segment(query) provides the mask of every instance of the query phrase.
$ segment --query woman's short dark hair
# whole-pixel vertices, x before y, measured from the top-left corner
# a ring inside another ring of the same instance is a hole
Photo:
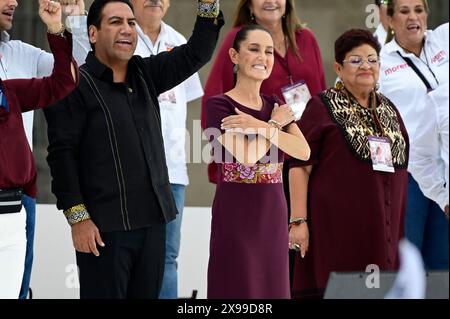
[[[247,39],[250,32],[257,30],[259,30],[267,33],[272,37],[271,33],[265,28],[259,25],[255,24],[250,24],[252,25],[247,25],[242,27],[240,31],[238,31],[234,39],[233,45],[232,48],[239,52],[240,47],[241,43]]]
[[[370,32],[366,30],[360,29],[352,29],[347,31],[338,38],[335,43],[335,61],[341,65],[345,59],[346,54],[352,50],[362,45],[366,44],[374,48],[379,56],[380,50],[381,52],[381,47],[376,37]]]
[[[87,22],[88,34],[89,32],[89,27],[92,25],[96,27],[97,29],[101,29],[100,28],[103,17],[103,10],[106,5],[110,3],[116,2],[123,3],[127,4],[131,9],[134,14],[134,9],[132,3],[128,0],[95,0],[92,4],[89,10],[87,18]],[[91,42],[91,47],[94,51],[94,46]]]

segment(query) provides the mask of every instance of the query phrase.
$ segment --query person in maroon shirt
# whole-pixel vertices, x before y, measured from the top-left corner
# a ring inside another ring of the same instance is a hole
[[[385,271],[396,270],[399,264],[398,245],[403,236],[403,225],[407,194],[409,141],[407,132],[399,112],[389,99],[376,91],[379,76],[380,64],[379,56],[380,46],[376,38],[369,31],[356,29],[345,32],[335,43],[335,69],[341,81],[340,86],[328,90],[312,98],[305,110],[299,124],[311,148],[311,160],[304,162],[290,159],[291,202],[292,216],[290,226],[290,242],[299,246],[300,250],[296,260],[293,293],[294,298],[323,297],[330,272],[363,272],[374,265]],[[393,165],[381,165],[371,159],[371,150],[381,145],[385,151],[386,162]]]
[[[66,32],[61,21],[61,9],[59,3],[47,0],[40,0],[39,13],[43,22],[48,26],[48,40],[55,59],[53,73],[49,77],[40,79],[0,80],[0,94],[1,98],[0,113],[0,271],[0,298],[18,298],[23,274],[26,243],[25,230],[25,214],[21,209],[21,195],[26,194],[34,198],[36,194],[36,172],[32,153],[27,141],[22,120],[22,112],[32,111],[31,105],[40,108],[55,103],[70,93],[77,85],[77,71],[76,63],[72,57],[72,41],[71,34]]]

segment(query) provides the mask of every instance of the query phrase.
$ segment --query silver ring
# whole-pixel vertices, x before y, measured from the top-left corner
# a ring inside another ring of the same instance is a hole
[[[293,249],[297,252],[299,252],[301,248],[302,247],[298,244],[293,244]]]

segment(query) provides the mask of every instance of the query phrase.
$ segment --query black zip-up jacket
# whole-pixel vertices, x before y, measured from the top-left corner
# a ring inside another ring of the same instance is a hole
[[[56,196],[58,209],[65,210],[80,204],[85,204],[92,219],[101,232],[133,230],[174,220],[177,212],[170,186],[165,158],[158,99],[159,95],[183,82],[209,61],[213,53],[223,21],[222,13],[218,19],[197,17],[193,33],[187,44],[177,47],[172,51],[145,58],[133,56],[129,62],[126,83],[113,83],[113,71],[104,65],[90,52],[84,65],[80,69],[80,83],[77,89],[65,99],[45,111],[48,127],[49,146],[47,159],[53,179],[52,190]],[[95,85],[98,88],[101,104],[94,93]],[[89,83],[88,78],[92,79],[95,84]]]

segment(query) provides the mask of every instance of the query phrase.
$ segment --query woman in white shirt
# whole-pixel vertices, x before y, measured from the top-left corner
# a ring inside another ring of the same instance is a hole
[[[426,0],[390,0],[388,6],[389,25],[391,29],[388,33],[388,42],[384,47],[381,53],[380,91],[386,96],[397,106],[405,123],[410,137],[411,145],[410,156],[414,157],[415,147],[415,137],[420,130],[419,121],[430,110],[426,103],[427,94],[436,89],[444,83],[448,83],[449,77],[448,44],[449,40],[448,23],[433,31],[427,29],[427,21],[429,8]],[[425,197],[414,177],[410,173],[408,187],[408,199],[405,228],[406,237],[421,250],[427,269],[448,269],[448,223],[440,207],[433,201]],[[409,172],[413,173],[409,165]]]

